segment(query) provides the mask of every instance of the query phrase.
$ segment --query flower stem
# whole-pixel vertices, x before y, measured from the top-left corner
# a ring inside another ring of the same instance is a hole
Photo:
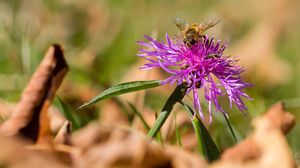
[[[155,137],[165,122],[171,112],[173,108],[176,103],[181,101],[185,95],[187,88],[183,85],[178,85],[167,100],[162,109],[161,112],[158,117],[153,126],[148,133],[147,137],[151,138]]]

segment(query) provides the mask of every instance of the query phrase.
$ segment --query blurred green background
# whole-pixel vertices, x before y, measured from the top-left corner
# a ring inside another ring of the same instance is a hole
[[[171,35],[175,35],[179,32],[172,20],[178,17],[189,22],[200,22],[210,19],[221,19],[221,23],[206,32],[224,41],[229,39],[229,45],[226,54],[240,56],[240,62],[246,69],[244,80],[255,85],[245,91],[255,100],[246,102],[249,108],[247,117],[243,115],[235,109],[230,111],[230,119],[241,139],[245,137],[251,129],[250,124],[250,119],[264,113],[269,106],[279,101],[283,101],[286,105],[286,109],[296,115],[299,122],[300,98],[300,9],[300,2],[296,0],[267,0],[262,2],[257,0],[240,1],[236,0],[221,1],[197,0],[93,0],[82,1],[78,0],[0,0],[0,94],[3,101],[16,102],[47,49],[53,43],[59,43],[64,47],[66,58],[70,66],[70,71],[59,93],[74,109],[87,100],[109,86],[120,83],[130,68],[139,65],[136,54],[139,47],[136,42],[143,39],[143,35],[157,35],[157,39],[163,40],[166,31]],[[222,149],[233,144],[232,138],[222,120],[218,115],[213,125],[209,126],[218,145]],[[158,111],[168,95],[155,92],[146,95],[146,105]],[[289,142],[296,156],[300,149],[300,143],[297,139],[300,131],[300,127],[298,123],[288,136]],[[96,118],[95,109],[88,112],[90,119]],[[226,100],[222,104],[227,104]]]

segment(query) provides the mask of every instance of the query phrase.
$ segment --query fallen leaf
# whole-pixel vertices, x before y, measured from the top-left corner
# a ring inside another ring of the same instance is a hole
[[[201,156],[193,154],[189,152],[174,146],[167,146],[165,150],[166,150],[167,155],[169,155],[171,159],[171,164],[173,168],[204,168],[208,166],[208,164]]]
[[[48,112],[49,113],[50,123],[50,127],[52,132],[57,132],[63,124],[64,123],[66,119],[61,113],[55,106],[51,106]],[[9,118],[16,107],[16,104],[8,102],[4,100],[0,100],[0,124]]]
[[[104,127],[100,127],[98,122],[92,122],[88,124],[88,125],[77,131],[72,134],[72,141],[74,145],[74,146],[79,147],[82,151],[86,151],[89,148],[96,144],[105,142],[106,141],[109,139],[110,135],[111,128]]]
[[[272,122],[268,124],[270,128],[268,129],[276,129],[280,130],[285,134],[286,134],[294,127],[295,123],[295,117],[291,114],[285,111],[284,110],[284,104],[280,102],[274,105],[268,110],[264,116],[263,120],[255,120],[256,124],[255,122],[254,125],[258,125],[259,123],[256,122],[265,122],[263,123]]]
[[[283,110],[283,103],[277,103],[269,109],[267,113],[261,117],[258,118],[253,121],[254,130],[252,134],[246,139],[237,145],[231,148],[225,150],[221,157],[221,161],[216,162],[212,167],[215,168],[222,167],[251,167],[262,168],[266,167],[279,168],[285,167],[288,168],[292,168],[296,167],[296,165],[291,151],[286,140],[285,135],[294,125],[295,119],[292,115]]]
[[[51,132],[58,132],[58,131],[62,126],[66,120],[67,119],[63,116],[62,112],[60,112],[58,108],[54,106],[51,106],[49,110],[48,109],[48,113],[50,120],[50,124]]]
[[[76,157],[73,164],[82,167],[94,167],[111,168],[128,167],[137,168],[144,167],[142,168],[163,167],[177,168],[194,167],[205,167],[206,163],[202,158],[187,152],[177,147],[164,146],[164,147],[148,139],[143,135],[133,130],[123,127],[99,124],[93,124],[77,132],[73,140],[75,146],[79,147],[82,151],[81,154]]]
[[[63,52],[60,46],[54,43],[48,50],[43,60],[33,75],[29,83],[22,94],[20,102],[17,105],[10,118],[0,126],[0,133],[5,136],[10,136],[20,134],[34,141],[37,141],[39,135],[39,141],[43,141],[42,139],[51,135],[48,116],[48,109],[55,95],[57,89],[61,83],[63,78],[68,70],[68,68],[63,56]]]
[[[44,152],[43,152],[39,150],[33,150],[25,148],[23,147],[30,145],[31,142],[29,142],[25,140],[18,137],[3,137],[1,138],[0,139],[0,167],[3,168],[7,167],[14,168],[31,168],[36,167],[51,168],[55,167],[56,168],[66,168],[70,167],[70,166],[62,162],[54,153]]]
[[[65,121],[64,123],[58,132],[54,140],[54,143],[57,144],[62,144],[69,145],[73,144],[71,142],[71,123],[69,121]]]

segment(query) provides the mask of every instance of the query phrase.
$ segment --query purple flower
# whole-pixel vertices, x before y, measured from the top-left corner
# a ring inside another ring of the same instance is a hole
[[[248,95],[243,92],[242,89],[251,85],[242,81],[241,80],[240,74],[244,71],[242,67],[236,65],[237,59],[233,57],[222,55],[227,45],[206,36],[205,36],[195,44],[190,47],[183,43],[183,41],[180,37],[176,37],[172,40],[166,33],[166,42],[159,42],[148,36],[144,37],[150,41],[148,42],[139,41],[138,44],[148,49],[140,49],[140,53],[137,55],[149,61],[140,68],[144,69],[161,68],[172,76],[161,82],[162,85],[167,84],[174,84],[175,82],[179,85],[184,84],[187,88],[187,94],[192,91],[193,95],[193,101],[195,110],[198,112],[202,120],[204,120],[203,112],[200,103],[200,97],[198,92],[202,87],[204,90],[205,98],[208,103],[209,119],[210,123],[212,120],[212,103],[216,108],[216,110],[220,111],[227,115],[227,114],[220,105],[218,99],[219,96],[227,95],[230,102],[230,107],[231,109],[234,102],[241,112],[247,109],[243,102],[242,97],[249,99],[251,99]]]

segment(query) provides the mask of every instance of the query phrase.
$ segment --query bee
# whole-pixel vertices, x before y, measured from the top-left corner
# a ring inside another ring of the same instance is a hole
[[[206,22],[200,23],[195,23],[189,24],[186,22],[178,18],[176,18],[174,22],[175,22],[176,26],[180,29],[183,36],[183,41],[186,45],[190,47],[194,44],[198,42],[204,35],[203,34],[206,30],[214,26],[220,22],[220,20],[210,20]]]

